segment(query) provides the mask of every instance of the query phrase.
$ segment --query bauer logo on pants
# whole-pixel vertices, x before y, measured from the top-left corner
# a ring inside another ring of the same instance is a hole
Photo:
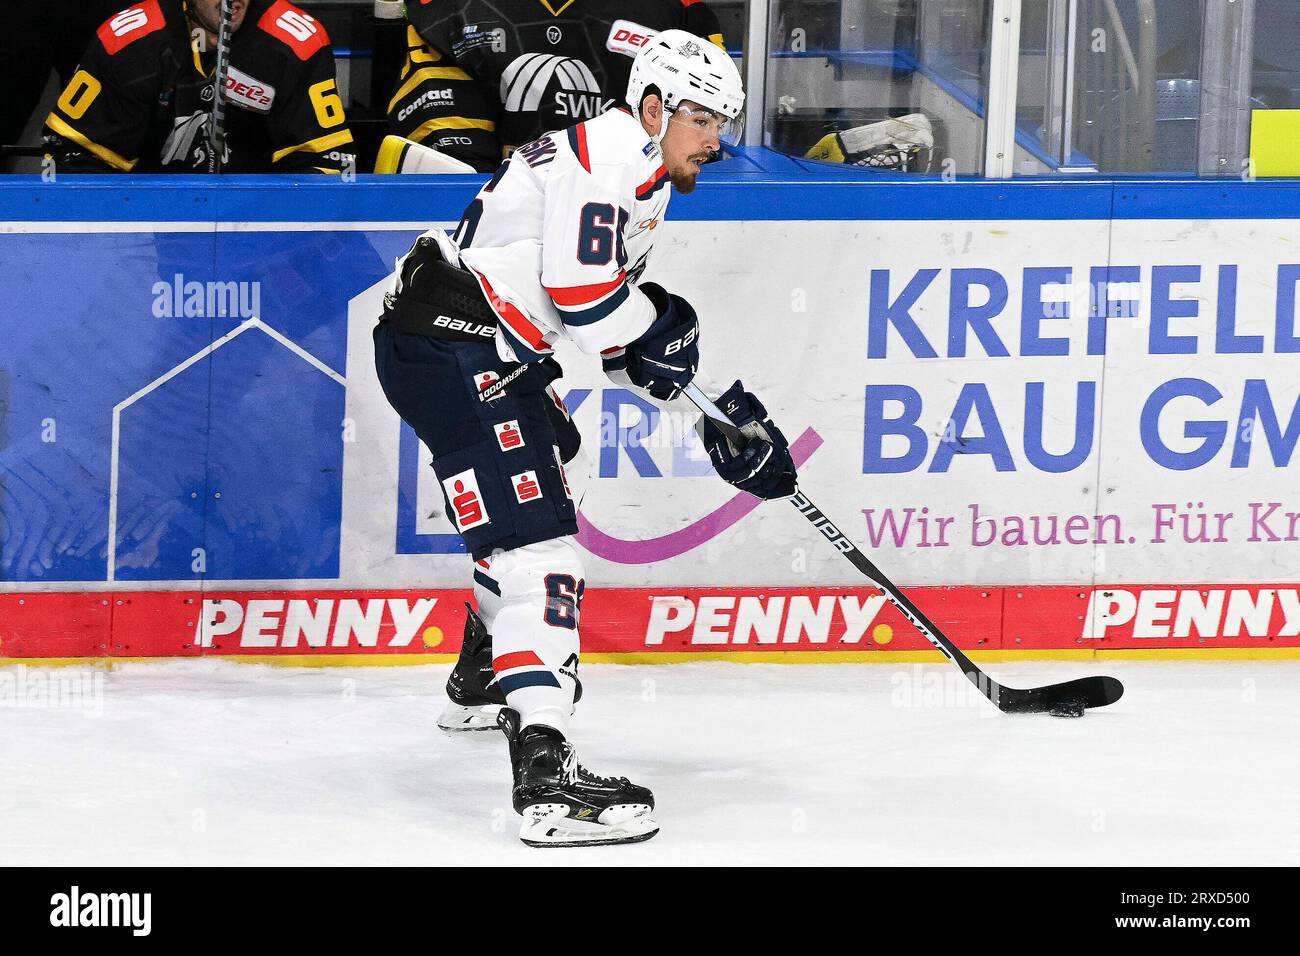
[[[517,420],[511,420],[494,425],[494,429],[500,449],[504,452],[524,447],[525,443]]]
[[[462,532],[488,523],[490,521],[473,468],[449,477],[442,482],[458,530]]]
[[[514,487],[516,497],[519,504],[542,498],[543,496],[535,471],[529,470],[512,476],[511,480]]]

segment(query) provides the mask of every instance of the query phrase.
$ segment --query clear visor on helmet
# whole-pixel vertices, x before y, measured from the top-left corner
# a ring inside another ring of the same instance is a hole
[[[744,125],[743,114],[732,117],[698,105],[689,103],[680,103],[670,111],[669,121],[682,125],[698,134],[703,139],[711,139],[715,136],[720,143],[735,148],[740,142]]]

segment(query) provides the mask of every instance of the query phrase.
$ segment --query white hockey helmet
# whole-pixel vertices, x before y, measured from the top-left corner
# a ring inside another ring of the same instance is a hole
[[[635,115],[639,115],[641,102],[648,89],[653,86],[664,103],[665,119],[653,139],[657,144],[666,132],[668,115],[676,110],[682,101],[689,100],[725,118],[719,139],[733,146],[738,143],[743,126],[744,89],[739,71],[726,51],[709,41],[683,30],[669,29],[654,36],[638,52],[631,69],[626,98]]]

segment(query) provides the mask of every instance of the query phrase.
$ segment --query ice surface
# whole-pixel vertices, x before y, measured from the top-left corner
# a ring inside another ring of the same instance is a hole
[[[662,832],[645,845],[577,850],[532,850],[517,842],[504,740],[495,732],[449,737],[435,728],[447,666],[302,670],[205,661],[124,665],[104,675],[100,711],[33,706],[31,689],[55,670],[0,668],[12,705],[18,684],[28,687],[25,706],[0,706],[0,864],[658,864],[662,863],[945,864],[1294,864],[1300,856],[1300,662],[1023,663],[987,665],[996,677],[1018,687],[1104,672],[1126,682],[1125,699],[1080,720],[1001,715],[970,692],[948,665],[767,665],[722,663],[582,667],[586,690],[573,731],[582,759],[597,772],[624,774],[656,791]]]

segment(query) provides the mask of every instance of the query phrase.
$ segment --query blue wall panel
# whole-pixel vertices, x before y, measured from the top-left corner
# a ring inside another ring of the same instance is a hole
[[[484,177],[361,177],[356,183],[285,177],[63,177],[51,185],[30,176],[0,180],[0,224],[0,256],[0,576],[0,582],[99,582],[107,577],[113,408],[146,389],[121,415],[116,571],[122,580],[335,578],[338,574],[345,388],[261,327],[250,327],[205,357],[201,353],[253,317],[345,379],[347,302],[387,275],[423,223],[455,221]],[[1300,183],[1149,179],[991,182],[867,176],[760,152],[711,167],[694,195],[674,198],[670,218],[681,220],[919,220],[1300,219]],[[443,542],[415,541],[412,500],[398,514],[399,550],[447,550]],[[158,380],[192,357],[195,363],[165,383]],[[219,307],[223,289],[233,290],[225,309]]]

